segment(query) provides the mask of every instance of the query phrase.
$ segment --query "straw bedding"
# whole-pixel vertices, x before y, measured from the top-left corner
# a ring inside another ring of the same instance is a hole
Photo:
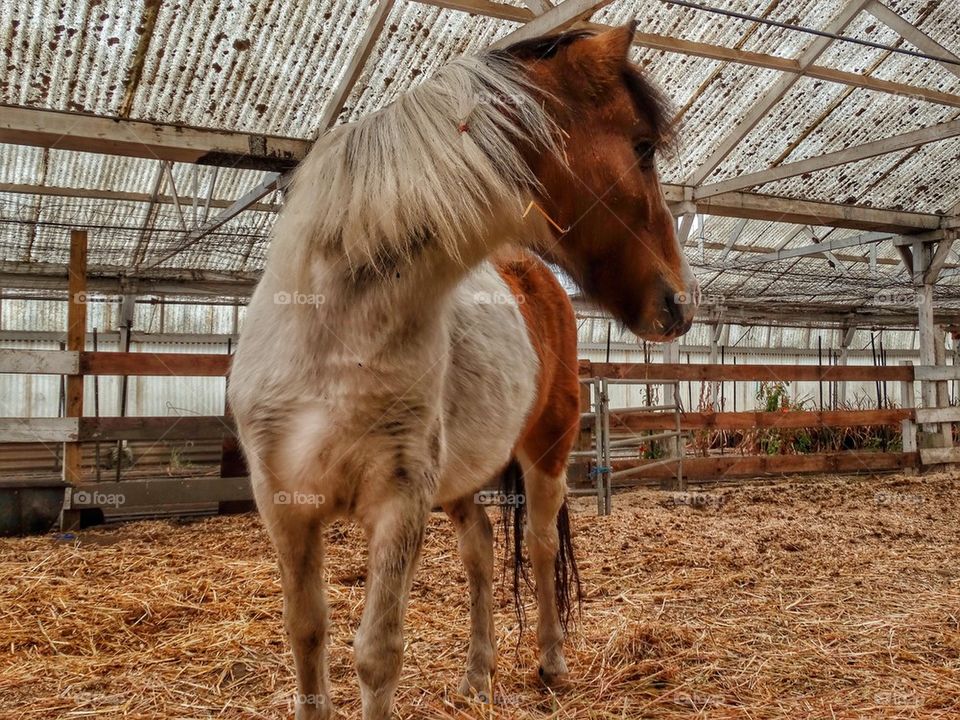
[[[451,529],[443,516],[434,516],[410,605],[405,662],[397,711],[402,718],[882,718],[960,718],[960,482],[942,475],[922,478],[821,478],[683,497],[643,490],[617,496],[613,517],[597,518],[586,500],[577,502],[573,520],[585,591],[584,614],[567,652],[574,681],[555,696],[538,687],[532,629],[519,642],[506,587],[497,588],[501,660],[494,706],[463,705],[454,694],[466,652],[467,595]],[[5,541],[0,545],[0,717],[7,718],[274,718],[288,715],[293,692],[292,661],[282,635],[279,581],[272,550],[256,516],[217,517],[188,524],[154,521],[86,531],[66,543],[49,536]],[[340,525],[327,529],[329,592],[333,623],[330,662],[335,700],[347,717],[358,717],[359,699],[349,645],[362,611],[364,573],[362,543],[355,529]]]

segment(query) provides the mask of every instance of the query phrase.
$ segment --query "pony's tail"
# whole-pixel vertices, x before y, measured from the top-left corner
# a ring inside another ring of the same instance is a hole
[[[532,587],[527,564],[523,551],[523,539],[526,514],[526,495],[523,471],[518,461],[513,457],[501,474],[501,525],[506,546],[508,550],[504,557],[504,571],[508,563],[512,564],[512,590],[515,612],[519,627],[518,644],[525,625],[525,613],[521,595],[521,581],[528,587]],[[559,539],[558,552],[555,563],[555,589],[558,612],[564,631],[568,631],[573,615],[573,594],[575,590],[578,614],[582,608],[582,588],[574,551],[567,503],[564,499],[556,520]],[[508,553],[512,548],[512,557]]]

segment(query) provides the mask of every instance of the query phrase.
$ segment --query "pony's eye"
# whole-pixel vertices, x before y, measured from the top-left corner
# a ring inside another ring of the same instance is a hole
[[[648,166],[652,164],[656,153],[656,146],[652,143],[648,141],[638,141],[634,146],[634,150],[637,157],[643,164]]]

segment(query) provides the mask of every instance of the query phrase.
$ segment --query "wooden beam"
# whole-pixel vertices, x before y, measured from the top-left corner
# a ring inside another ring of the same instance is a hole
[[[810,43],[797,60],[801,74],[781,76],[763,93],[733,130],[725,136],[707,159],[691,174],[687,183],[696,187],[701,185],[785,95],[799,79],[800,75],[825,51],[832,41],[829,37],[817,36]],[[847,4],[841,10],[827,25],[824,30],[831,33],[839,33],[858,15],[869,0],[847,0]]]
[[[148,270],[156,267],[199,242],[210,233],[217,229],[248,209],[269,193],[287,186],[293,177],[293,170],[282,174],[272,173],[265,177],[260,183],[234,202],[227,208],[197,228],[187,233],[183,240],[174,248],[168,251],[161,256],[132,269],[129,274],[134,275],[143,270]]]
[[[833,239],[794,248],[779,250],[765,254],[761,257],[748,258],[736,257],[737,266],[748,265],[755,265],[778,261],[790,258],[821,254],[825,251],[832,251],[845,248],[856,247],[880,242],[891,237],[892,233],[868,232],[845,238]]]
[[[791,223],[819,225],[870,230],[910,233],[925,230],[939,230],[942,218],[938,215],[871,208],[861,206],[836,204],[735,191],[698,199],[696,205],[700,213],[728,217],[745,217]]]
[[[523,26],[501,38],[490,46],[495,49],[504,48],[514,43],[563,30],[578,21],[588,17],[609,3],[613,0],[565,0],[558,5],[532,19],[528,20]]]
[[[228,374],[232,355],[226,355],[175,353],[82,352],[80,359],[81,371],[88,375],[164,376],[209,377],[224,377]]]
[[[172,195],[158,194],[154,199],[151,193],[109,190],[94,188],[75,188],[69,187],[19,183],[0,183],[0,193],[7,193],[54,197],[97,199],[146,203],[153,201],[160,204],[174,204]],[[180,201],[185,204],[193,204],[198,201],[205,203],[209,202],[209,206],[215,208],[226,208],[232,206],[233,200],[207,198],[201,199],[189,196],[181,196]],[[274,203],[256,203],[247,209],[273,213],[278,212],[281,206]]]
[[[79,352],[73,351],[55,351],[12,349],[0,348],[0,373],[75,375],[79,373]]]
[[[866,7],[866,11],[900,35],[904,39],[927,54],[946,58],[960,62],[960,58],[952,52],[931,38],[918,28],[905,20],[898,14],[878,0],[874,0]],[[950,63],[939,63],[942,67],[960,78],[960,66]]]
[[[730,179],[702,186],[693,190],[695,199],[762,185],[776,181],[867,159],[960,136],[960,119],[944,123],[806,159],[753,173],[739,175]]]
[[[259,170],[282,171],[294,167],[308,152],[310,144],[307,140],[230,131],[207,129],[110,117],[0,105],[0,143],[7,143],[87,152]]]
[[[634,45],[655,50],[765,68],[820,79],[831,82],[902,96],[908,96],[939,104],[960,107],[960,96],[927,88],[893,82],[870,76],[822,66],[812,65],[802,71],[797,60],[723,46],[680,39],[673,37],[637,31],[634,37]],[[534,15],[529,9],[488,0],[414,0],[423,4],[451,9],[467,13],[523,23],[529,22]],[[580,23],[582,27],[601,30],[610,28],[606,25],[594,23]]]
[[[683,458],[684,473],[690,481],[698,481],[725,478],[779,476],[806,473],[852,473],[900,470],[918,466],[919,460],[917,453],[874,452],[870,451],[847,451],[842,452],[802,455],[773,455],[753,456],[731,455],[716,457]],[[639,476],[613,483],[619,487],[627,487],[670,477],[675,470],[672,463],[660,461],[615,460],[613,464],[614,471],[638,467],[645,468]]]
[[[84,349],[87,316],[86,279],[88,252],[88,243],[87,232],[80,230],[73,230],[70,236],[70,244],[67,315],[67,338],[66,347],[68,351],[82,353]],[[80,418],[83,414],[84,377],[81,365],[79,374],[66,375],[64,415],[68,418]],[[81,444],[74,442],[66,442],[63,447],[62,478],[66,484],[76,485],[82,482],[81,461]],[[61,517],[61,524],[65,527],[74,527],[80,519],[66,512]]]
[[[927,269],[925,270],[923,279],[924,283],[934,283],[937,281],[956,240],[957,236],[957,230],[945,230],[943,239],[939,241],[937,248]]]
[[[125,512],[175,508],[182,505],[215,504],[221,502],[252,500],[252,493],[249,478],[243,477],[232,478],[200,477],[196,478],[169,478],[127,479],[120,482],[107,482],[91,483],[80,489],[73,489],[69,494],[69,506],[75,510],[100,507],[121,514]]]
[[[84,418],[80,419],[77,435],[79,440],[84,441],[149,440],[217,439],[236,434],[233,418],[220,416],[163,416],[159,417],[116,417]]]
[[[370,54],[380,36],[386,20],[394,4],[394,0],[379,0],[371,18],[344,74],[340,80],[324,110],[319,127],[319,132],[322,133],[334,126],[352,90],[362,73]]]
[[[868,382],[877,380],[886,381],[912,381],[917,368],[888,366],[820,366],[740,364],[736,365],[644,363],[600,363],[580,360],[580,377],[599,377],[628,380],[731,381],[755,380],[760,381],[806,381],[810,382],[840,380]]]
[[[760,428],[808,428],[876,426],[899,425],[904,419],[913,419],[914,411],[901,409],[879,410],[803,411],[775,412],[687,412],[680,415],[680,426],[683,431],[705,429],[728,430]],[[671,430],[675,428],[675,419],[671,413],[626,413],[610,409],[610,427],[612,434],[624,431],[641,432]],[[638,445],[644,442],[643,436],[638,436]]]
[[[15,418],[2,417],[0,421],[0,443],[76,443],[79,439],[79,425],[80,419],[76,417],[50,418]]]

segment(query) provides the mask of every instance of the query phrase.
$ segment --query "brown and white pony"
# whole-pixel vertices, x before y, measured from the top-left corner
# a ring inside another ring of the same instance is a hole
[[[404,612],[431,507],[442,506],[455,524],[470,587],[471,632],[462,692],[488,693],[497,662],[492,607],[493,531],[476,493],[519,462],[525,483],[526,539],[536,585],[541,676],[551,684],[567,675],[557,597],[571,583],[569,545],[557,536],[565,518],[565,465],[579,422],[576,333],[570,301],[541,258],[561,267],[588,293],[638,335],[659,341],[674,338],[688,330],[696,306],[676,301],[697,294],[695,281],[681,252],[657,176],[654,154],[670,135],[662,98],[627,60],[633,31],[630,25],[596,35],[580,32],[547,37],[454,62],[386,108],[323,137],[301,166],[275,229],[263,278],[251,301],[231,374],[229,397],[249,464],[257,503],[280,560],[286,627],[293,650],[298,686],[297,718],[332,717],[326,657],[328,621],[323,582],[323,526],[341,516],[361,523],[369,543],[365,608],[353,647],[366,720],[388,718],[402,665]],[[523,214],[533,200],[552,221],[552,229],[535,213]]]

